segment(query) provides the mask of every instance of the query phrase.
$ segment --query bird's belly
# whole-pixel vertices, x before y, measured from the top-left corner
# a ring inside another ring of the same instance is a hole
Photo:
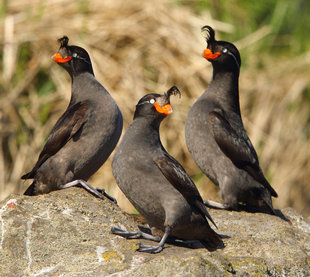
[[[214,167],[217,167],[218,163],[219,163],[218,158],[221,152],[213,138],[209,135],[208,130],[204,131],[203,127],[200,131],[195,132],[191,131],[186,131],[186,143],[189,151],[191,155],[195,162],[202,171],[217,185],[216,176],[216,172]]]
[[[182,195],[172,186],[162,174],[160,170],[153,164],[149,167],[142,163],[138,163],[139,160],[144,161],[138,158],[118,159],[116,153],[112,165],[113,173],[116,179],[118,185],[122,191],[137,210],[146,220],[150,227],[155,227],[163,231],[165,230],[165,224],[170,224],[177,225],[184,221],[184,216],[189,218],[191,211],[189,205]]]
[[[147,222],[151,227],[155,227],[161,230],[164,230],[165,214],[164,209],[160,200],[160,196],[155,187],[149,185],[149,178],[140,178],[136,176],[130,176],[129,181],[119,181],[118,185],[122,191],[138,212],[145,218]],[[122,174],[121,172],[118,174]]]

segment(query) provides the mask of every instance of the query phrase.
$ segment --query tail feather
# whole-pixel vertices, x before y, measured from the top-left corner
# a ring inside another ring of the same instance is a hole
[[[264,182],[262,182],[262,183],[267,190],[268,188],[268,190],[271,194],[273,197],[278,197],[278,196],[277,192],[276,192],[265,178],[264,176]]]
[[[224,248],[224,244],[222,240],[220,235],[215,232],[214,230],[209,227],[209,229],[207,233],[207,236],[203,237],[205,238],[199,241],[210,251],[215,251],[213,250]]]
[[[262,201],[264,206],[268,208],[270,212],[274,215],[278,215],[277,214],[274,209],[272,203],[271,195],[269,191],[265,190],[264,191],[262,195]]]
[[[271,203],[270,204],[267,200],[266,202],[265,199],[263,200],[267,207],[268,207],[270,211],[273,215],[277,215],[277,214]]]
[[[221,249],[225,246],[220,236],[219,236],[215,231],[213,235],[199,241],[210,251],[213,251],[217,249]]]
[[[34,178],[35,173],[33,169],[32,171],[31,171],[27,173],[22,176],[21,175],[21,179],[30,179]]]
[[[36,195],[35,192],[35,181],[33,181],[33,182],[27,189],[24,193],[24,195],[26,195],[31,196]]]

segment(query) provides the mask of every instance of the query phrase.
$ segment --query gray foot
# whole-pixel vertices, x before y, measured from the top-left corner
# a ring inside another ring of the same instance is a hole
[[[160,238],[158,237],[156,237],[150,234],[145,233],[140,231],[134,232],[130,232],[128,231],[114,226],[114,227],[111,228],[111,231],[113,234],[121,236],[127,239],[145,239],[158,242],[160,241]]]
[[[105,189],[101,188],[96,188],[95,190],[98,192],[102,194],[107,198],[112,201],[116,204],[117,204],[117,200],[113,197],[105,192]]]
[[[228,210],[232,210],[232,209],[229,205],[220,203],[210,200],[204,200],[204,205],[205,205],[210,208],[219,209]]]
[[[126,230],[116,227],[112,227],[111,230],[112,233],[123,237],[129,239],[138,239],[138,238],[150,240],[155,241],[160,241],[158,245],[159,246],[155,246],[139,244],[139,248],[136,251],[143,252],[154,254],[158,253],[162,251],[164,247],[163,247],[165,243],[168,238],[171,231],[170,227],[166,227],[165,232],[162,238],[156,237],[146,233],[144,233],[140,231],[134,232],[130,232]]]
[[[89,192],[99,198],[103,200],[104,198],[104,196],[115,203],[117,203],[116,199],[106,193],[104,189],[96,189],[89,184],[83,180],[79,179],[80,180],[75,180],[73,181],[60,186],[59,185],[59,189],[64,189],[75,186],[81,186]]]
[[[161,252],[163,249],[163,247],[158,245],[159,246],[155,246],[147,245],[139,244],[139,249],[138,247],[137,251],[142,252],[150,253],[151,254],[155,254]]]

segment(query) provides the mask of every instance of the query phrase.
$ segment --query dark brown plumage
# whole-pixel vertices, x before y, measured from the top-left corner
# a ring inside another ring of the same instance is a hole
[[[161,238],[140,232],[129,232],[116,227],[112,227],[112,232],[127,238],[145,238],[161,242],[156,246],[140,245],[139,251],[153,253],[157,253],[161,251],[167,239],[198,240],[211,250],[223,246],[222,240],[216,232],[209,226],[207,218],[213,222],[195,185],[182,166],[171,156],[167,153],[160,141],[159,130],[161,121],[171,112],[170,95],[179,93],[177,88],[173,87],[165,95],[155,94],[149,94],[143,97],[137,104],[133,122],[129,126],[113,158],[112,169],[118,185],[130,201],[145,219],[153,231],[158,229],[163,234]]]
[[[68,37],[64,36],[59,41],[61,45],[58,52],[53,57],[54,61],[60,65],[70,74],[72,81],[72,91],[70,103],[66,110],[58,120],[50,133],[36,164],[30,172],[22,176],[22,179],[35,179],[24,194],[29,195],[35,195],[69,187],[75,185],[80,185],[99,197],[103,198],[102,194],[85,182],[101,167],[114,149],[121,135],[123,122],[121,113],[117,105],[113,99],[103,86],[97,81],[94,75],[90,58],[86,50],[80,47],[68,45]]]
[[[210,26],[205,26],[201,29],[207,34],[207,48],[204,52],[204,57],[211,62],[213,69],[213,77],[207,89],[195,103],[190,110],[187,117],[185,130],[187,147],[193,158],[202,171],[219,187],[224,204],[215,203],[210,201],[205,201],[209,206],[213,207],[229,209],[238,209],[242,203],[247,206],[255,206],[263,210],[267,210],[272,213],[275,214],[272,204],[271,196],[277,197],[277,194],[266,179],[260,167],[256,152],[243,126],[240,110],[239,101],[239,89],[238,84],[241,61],[240,55],[238,49],[232,44],[228,42],[215,40],[215,32]]]

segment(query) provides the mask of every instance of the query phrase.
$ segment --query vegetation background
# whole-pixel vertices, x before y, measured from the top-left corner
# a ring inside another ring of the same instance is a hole
[[[58,50],[57,38],[67,34],[71,43],[86,48],[92,59],[96,77],[108,90],[120,106],[124,117],[124,131],[131,122],[136,102],[145,94],[151,92],[163,93],[174,84],[182,91],[182,98],[171,100],[175,112],[164,121],[161,130],[162,141],[167,150],[180,161],[194,179],[204,198],[219,200],[215,186],[202,174],[189,155],[184,139],[184,121],[192,104],[206,88],[211,77],[212,67],[201,55],[206,44],[200,32],[202,26],[207,24],[216,28],[216,38],[234,42],[241,52],[242,62],[240,81],[240,102],[245,126],[259,156],[261,165],[267,177],[280,196],[273,201],[276,208],[291,206],[306,215],[310,216],[310,144],[310,86],[309,75],[310,53],[309,48],[310,2],[306,0],[277,0],[247,1],[237,0],[199,1],[159,0],[155,1],[141,0],[122,1],[118,0],[28,0],[2,0],[0,7],[0,200],[12,193],[23,193],[31,181],[21,181],[20,176],[32,168],[51,129],[68,104],[71,86],[68,74],[49,58]],[[118,189],[111,173],[111,158],[90,180],[91,185],[102,187],[117,198],[122,208],[132,212],[132,207]]]

